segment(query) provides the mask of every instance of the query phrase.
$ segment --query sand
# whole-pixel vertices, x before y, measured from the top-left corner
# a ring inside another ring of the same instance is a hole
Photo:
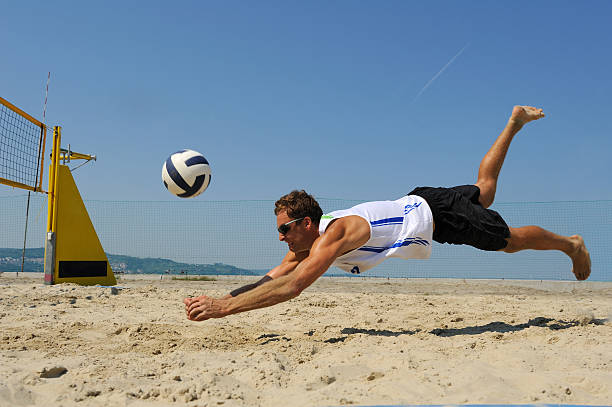
[[[109,287],[83,287],[71,284],[44,286],[40,275],[3,273],[0,277],[0,406],[325,406],[391,404],[544,403],[612,405],[612,283],[580,282],[548,282],[323,278],[294,300],[272,307],[199,323],[186,320],[181,299],[205,293],[220,296],[252,279],[244,278],[222,278],[216,281],[175,281],[157,276],[122,278],[116,290]]]

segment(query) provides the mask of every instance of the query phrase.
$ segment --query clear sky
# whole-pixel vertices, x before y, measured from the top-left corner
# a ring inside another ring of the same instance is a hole
[[[474,183],[478,164],[503,127],[514,104],[529,104],[544,108],[548,117],[525,127],[512,144],[500,181],[497,202],[612,199],[612,100],[612,1],[549,1],[525,2],[475,1],[280,1],[40,1],[4,2],[0,14],[0,95],[34,116],[41,119],[47,72],[51,72],[46,123],[63,126],[63,144],[78,152],[96,154],[99,160],[74,171],[76,181],[85,200],[178,201],[162,187],[161,166],[170,153],[187,147],[204,153],[213,170],[212,185],[197,200],[275,199],[294,188],[305,188],[317,197],[374,200],[397,198],[419,185],[441,186]],[[0,184],[0,196],[24,193]]]

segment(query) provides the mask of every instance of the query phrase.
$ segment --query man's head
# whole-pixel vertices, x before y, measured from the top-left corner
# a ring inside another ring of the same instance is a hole
[[[302,251],[309,250],[315,240],[318,236],[318,226],[323,213],[317,201],[310,195],[303,190],[295,190],[280,198],[275,204],[275,213],[277,217],[277,225],[279,232],[279,240],[287,242],[290,250],[297,253]]]

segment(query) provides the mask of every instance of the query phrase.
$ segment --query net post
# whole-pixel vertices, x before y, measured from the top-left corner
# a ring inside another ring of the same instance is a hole
[[[44,285],[50,285],[54,284],[54,277],[55,255],[55,245],[56,237],[54,232],[48,232],[46,236],[45,247],[44,270]]]
[[[57,209],[56,201],[57,181],[57,177],[60,151],[61,135],[61,126],[55,126],[54,130],[49,179],[48,203],[47,222],[47,236],[45,246],[45,257],[44,272],[45,284],[54,284],[55,262],[56,217]]]

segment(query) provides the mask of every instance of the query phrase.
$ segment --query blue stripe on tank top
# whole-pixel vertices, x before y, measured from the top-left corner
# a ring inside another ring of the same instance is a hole
[[[396,217],[392,218],[388,218],[369,222],[371,223],[372,227],[383,226],[393,224],[399,224],[403,223],[403,217]]]
[[[394,248],[416,244],[425,246],[429,245],[429,241],[419,238],[408,238],[400,242],[398,242],[388,247],[376,247],[364,246],[358,249],[359,250],[380,253],[384,251],[389,249]]]

